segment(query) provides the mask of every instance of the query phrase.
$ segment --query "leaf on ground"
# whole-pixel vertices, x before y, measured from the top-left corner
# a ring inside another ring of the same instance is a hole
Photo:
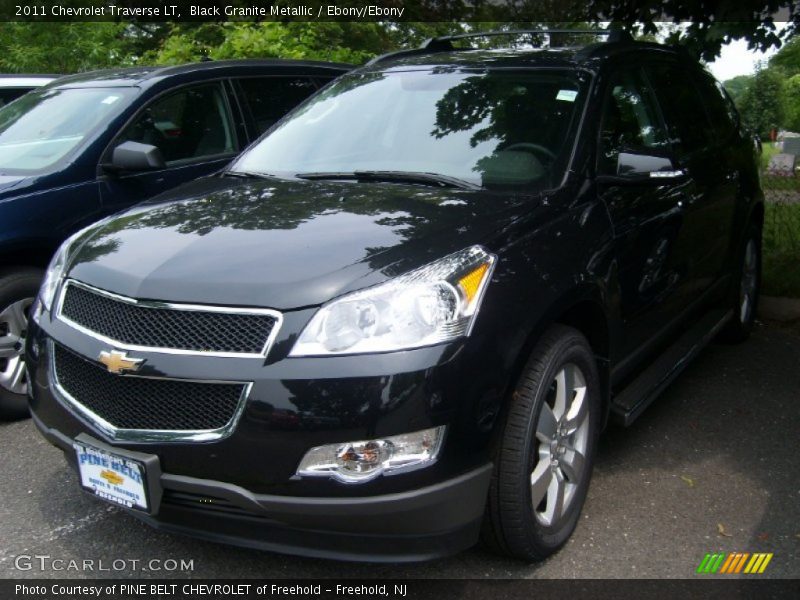
[[[694,487],[695,483],[693,479],[687,476],[681,474],[680,478],[690,487]]]
[[[728,537],[732,537],[732,534],[728,533],[722,523],[718,523],[717,526],[718,533],[723,536]]]

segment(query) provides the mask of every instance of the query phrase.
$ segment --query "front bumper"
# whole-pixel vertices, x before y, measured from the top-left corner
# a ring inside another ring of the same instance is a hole
[[[492,469],[486,452],[487,432],[476,429],[485,419],[476,381],[463,377],[462,345],[444,345],[389,355],[292,359],[280,355],[289,345],[279,338],[277,351],[270,360],[171,355],[137,350],[134,356],[146,359],[150,375],[192,380],[250,381],[252,385],[234,429],[225,437],[206,441],[118,439],[67,402],[54,382],[51,355],[55,343],[92,362],[110,345],[56,320],[43,320],[41,326],[31,322],[27,351],[31,413],[38,428],[49,441],[63,450],[69,462],[77,469],[73,439],[89,436],[91,443],[119,454],[138,453],[158,462],[158,474],[148,493],[158,499],[149,514],[131,509],[132,515],[160,529],[242,546],[317,557],[367,561],[415,561],[450,555],[476,543]],[[345,484],[326,478],[297,477],[296,470],[303,455],[313,446],[395,435],[446,424],[447,436],[436,463],[414,472],[380,477],[359,485]],[[308,316],[286,315],[304,323]]]
[[[399,493],[360,497],[294,497],[253,493],[239,486],[228,483],[160,472],[149,495],[155,499],[152,515],[131,509],[127,512],[157,529],[245,547],[313,557],[376,562],[399,562],[427,560],[453,554],[477,543],[492,466],[487,464],[435,484]],[[70,465],[77,470],[73,439],[54,428],[47,427],[34,413],[33,422],[48,441],[63,450]],[[117,453],[121,450],[83,435],[82,439]]]

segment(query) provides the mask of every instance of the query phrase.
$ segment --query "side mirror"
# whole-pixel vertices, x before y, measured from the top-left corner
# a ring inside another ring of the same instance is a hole
[[[158,147],[151,145],[130,141],[126,141],[115,147],[112,154],[112,162],[104,167],[113,171],[139,171],[161,169],[166,167],[162,152]]]
[[[635,183],[639,184],[649,182],[656,184],[662,183],[666,180],[673,180],[683,178],[686,174],[686,170],[677,168],[669,157],[628,152],[619,152],[616,175],[601,175],[597,177],[598,182],[616,184]]]

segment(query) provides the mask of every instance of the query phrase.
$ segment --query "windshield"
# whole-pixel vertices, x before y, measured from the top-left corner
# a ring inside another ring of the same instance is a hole
[[[135,88],[76,88],[72,89],[53,89],[31,92],[0,109],[0,172],[14,174],[36,173],[51,167],[65,157],[106,120],[120,111],[135,92]]]
[[[390,172],[396,182],[398,173],[432,174],[486,188],[540,189],[560,180],[572,142],[570,134],[585,93],[584,75],[576,72],[544,70],[516,70],[470,73],[435,70],[357,74],[343,77],[294,111],[286,120],[242,156],[230,170],[246,173],[321,179],[366,171],[370,181],[378,179],[381,173]]]

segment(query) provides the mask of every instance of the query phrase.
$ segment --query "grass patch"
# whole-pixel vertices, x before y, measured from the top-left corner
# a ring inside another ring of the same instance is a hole
[[[763,237],[762,293],[766,295],[800,298],[800,203],[768,202],[765,205],[765,219]]]
[[[762,152],[760,156],[760,164],[762,172],[766,171],[768,168],[769,162],[772,156],[779,153],[779,149],[776,147],[775,143],[767,142],[762,144]]]

